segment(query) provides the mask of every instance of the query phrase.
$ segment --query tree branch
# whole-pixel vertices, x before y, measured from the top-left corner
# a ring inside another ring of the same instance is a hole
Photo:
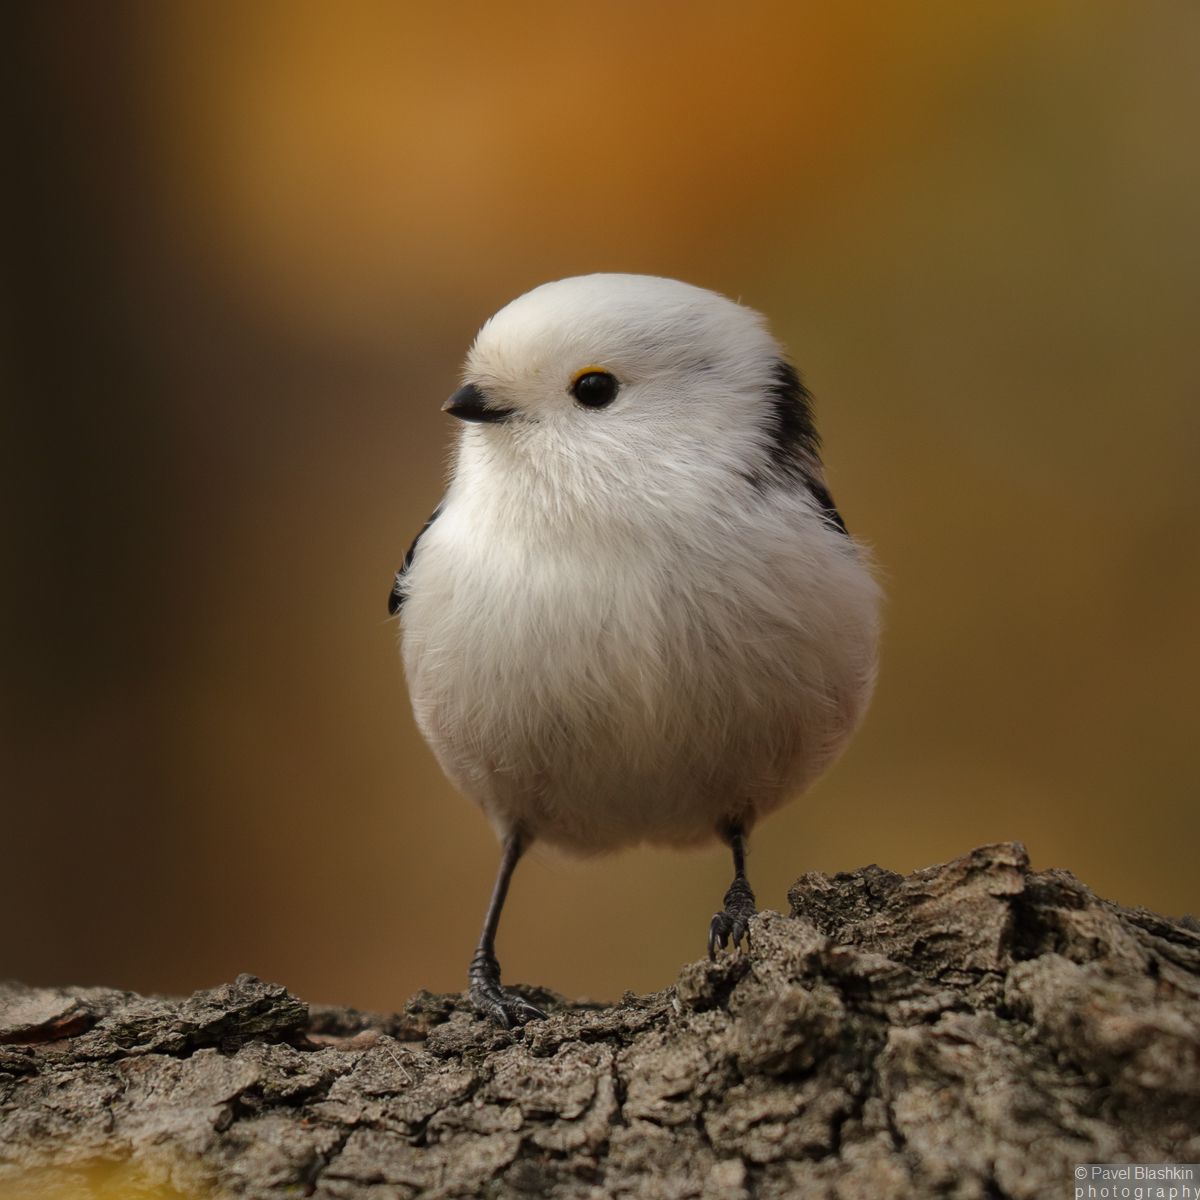
[[[133,1159],[145,1177],[197,1196],[210,1186],[235,1197],[401,1198],[414,1196],[683,1197],[1044,1197],[1069,1194],[1074,1164],[1092,1161],[1200,1161],[1200,925],[1102,901],[1065,871],[1031,872],[1022,846],[1000,843],[904,878],[874,866],[838,876],[804,875],[789,892],[790,916],[766,912],[754,919],[750,955],[687,965],[672,988],[609,1006],[575,1005],[540,989],[522,992],[550,1016],[510,1035],[476,1019],[460,996],[417,995],[391,1017],[305,1005],[284,990],[249,977],[180,1001],[102,989],[0,988],[0,1188],[49,1165],[71,1168],[99,1159]]]

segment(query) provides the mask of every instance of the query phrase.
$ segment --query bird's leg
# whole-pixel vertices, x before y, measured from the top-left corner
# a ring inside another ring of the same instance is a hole
[[[749,949],[749,922],[756,912],[755,897],[745,873],[745,835],[740,823],[732,822],[722,831],[732,850],[735,873],[733,881],[724,898],[724,908],[714,916],[710,924],[708,943],[709,958],[714,959],[717,948],[739,948],[744,937]]]
[[[506,1028],[524,1024],[531,1019],[544,1018],[545,1014],[519,997],[502,989],[500,982],[500,966],[495,955],[495,938],[500,916],[513,872],[526,846],[526,840],[520,831],[514,831],[505,839],[501,861],[478,946],[469,968],[469,998],[476,1011]]]

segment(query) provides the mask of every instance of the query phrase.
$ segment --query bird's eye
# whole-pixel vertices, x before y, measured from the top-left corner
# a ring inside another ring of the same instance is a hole
[[[570,387],[570,393],[581,405],[591,408],[601,408],[607,406],[615,399],[619,385],[614,376],[607,371],[589,368],[578,374],[574,379]]]

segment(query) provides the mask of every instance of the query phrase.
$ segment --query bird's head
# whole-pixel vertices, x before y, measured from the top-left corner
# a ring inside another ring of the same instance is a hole
[[[726,470],[745,478],[763,477],[817,454],[808,397],[759,314],[716,293],[666,278],[620,274],[595,274],[546,283],[511,302],[483,325],[467,358],[463,384],[443,408],[468,424],[463,453],[561,478],[583,476],[635,483],[661,472],[719,477]]]

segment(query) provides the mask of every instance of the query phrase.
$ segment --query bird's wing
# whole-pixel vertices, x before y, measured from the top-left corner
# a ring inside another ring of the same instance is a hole
[[[772,379],[766,390],[770,460],[776,475],[791,479],[799,479],[813,498],[826,524],[844,534],[849,533],[822,478],[820,452],[821,444],[814,420],[812,398],[793,366],[782,357],[774,365]]]
[[[394,581],[388,599],[388,613],[393,616],[399,612],[404,602],[405,596],[402,589],[402,581],[413,561],[418,546],[421,539],[441,513],[444,501],[435,508],[414,539],[405,555],[401,566],[396,573]]]
[[[844,535],[848,535],[848,530],[842,517],[835,505],[830,492],[824,484],[810,476],[805,479],[807,488],[814,499],[826,522],[838,530]]]

